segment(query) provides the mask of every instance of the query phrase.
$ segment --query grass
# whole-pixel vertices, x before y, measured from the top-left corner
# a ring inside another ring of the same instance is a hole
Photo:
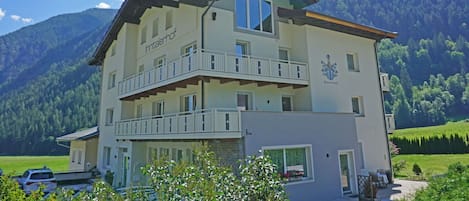
[[[32,168],[42,168],[44,165],[50,168],[54,172],[62,172],[68,170],[69,156],[0,156],[0,168],[2,169],[4,174],[9,174],[18,175],[22,174],[26,170]]]
[[[449,165],[458,162],[460,162],[465,165],[469,165],[469,154],[435,154],[429,155],[414,154],[410,155],[398,155],[393,158],[392,161],[394,163],[400,160],[406,160],[406,168],[398,173],[397,177],[411,179],[427,179],[435,175],[440,175],[446,173]],[[422,170],[424,176],[423,178],[419,178],[414,175],[412,168],[414,163],[418,164]]]
[[[421,127],[415,128],[401,129],[397,130],[391,135],[390,136],[391,139],[395,137],[418,138],[422,137],[439,136],[445,135],[447,136],[455,134],[462,136],[465,136],[469,134],[469,122],[463,121],[459,121],[457,122],[448,122],[447,124],[438,126]]]

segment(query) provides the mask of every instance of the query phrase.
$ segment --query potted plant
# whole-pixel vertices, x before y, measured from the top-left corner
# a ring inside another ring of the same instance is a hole
[[[104,176],[104,179],[108,184],[112,186],[114,177],[114,173],[112,171],[108,170],[107,170]]]

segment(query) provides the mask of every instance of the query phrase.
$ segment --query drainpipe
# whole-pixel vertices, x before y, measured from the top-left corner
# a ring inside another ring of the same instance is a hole
[[[202,52],[205,47],[204,33],[205,25],[204,18],[205,16],[208,12],[211,7],[212,7],[216,0],[212,0],[201,16],[201,47],[200,54],[202,54]],[[203,78],[201,81],[201,108],[202,110],[205,109],[205,82]]]
[[[384,97],[381,84],[381,79],[379,63],[378,56],[378,45],[381,39],[374,41],[375,57],[377,66],[378,80],[380,93],[380,97],[381,99],[383,116],[382,116],[384,124],[386,141],[387,149],[387,157],[391,173],[391,175],[393,175],[392,164],[390,151],[389,146],[389,141],[388,134],[386,128],[386,118],[385,116],[386,114],[384,106]]]

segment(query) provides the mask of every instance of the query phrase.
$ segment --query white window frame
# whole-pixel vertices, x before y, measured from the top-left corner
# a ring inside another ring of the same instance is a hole
[[[346,54],[346,60],[347,68],[349,72],[360,72],[359,64],[358,59],[358,55],[357,53],[349,52],[347,53]],[[353,69],[349,68],[349,62],[348,58],[350,54],[353,60],[353,67],[354,67]]]
[[[105,168],[109,168],[111,165],[111,147],[107,146],[104,146],[103,149],[103,167]]]
[[[166,62],[166,56],[164,55],[159,57],[158,57],[153,60],[153,67],[156,68],[160,68],[164,66]]]
[[[158,36],[159,32],[159,18],[155,18],[152,23],[152,38],[156,38],[154,37]]]
[[[164,115],[165,105],[165,101],[163,100],[159,100],[152,102],[152,116],[160,116]],[[160,110],[159,114],[158,111],[158,110]]]
[[[259,9],[260,7],[259,14],[260,18],[262,18],[262,1],[270,2],[271,6],[271,32],[265,31],[264,32],[263,26],[262,19],[258,19],[260,20],[260,30],[257,30],[252,27],[250,27],[251,25],[250,6],[250,0],[235,0],[235,13],[234,24],[236,28],[249,31],[260,33],[273,35],[275,32],[274,24],[275,19],[274,18],[274,6],[272,1],[268,0],[257,0],[259,3]],[[237,6],[236,1],[245,1],[246,3],[246,23],[247,27],[238,26],[237,18],[236,16],[238,13],[236,10]],[[252,0],[252,1],[256,1],[254,0]]]
[[[282,95],[281,98],[281,106],[282,112],[289,112],[294,111],[293,104],[293,96],[291,95]],[[283,107],[283,98],[289,98],[290,100],[290,109],[292,110],[288,111],[285,111]]]
[[[146,43],[147,39],[147,27],[145,24],[145,27],[144,25],[140,31],[140,44],[142,44]]]
[[[112,126],[114,122],[114,108],[108,108],[106,109],[105,124],[107,126]]]
[[[238,110],[241,110],[254,111],[254,93],[250,91],[237,91],[236,94],[236,106]],[[238,106],[238,95],[247,95],[248,97],[248,107],[243,109],[242,106]]]
[[[180,111],[182,112],[192,112],[196,110],[197,106],[197,95],[196,93],[193,93],[189,94],[181,96],[180,101],[181,101],[180,106],[181,107]],[[185,99],[189,97],[191,97],[193,99],[193,103],[192,106],[189,106],[187,111],[186,110]]]
[[[351,99],[351,103],[352,113],[356,114],[354,115],[357,116],[361,117],[365,116],[364,103],[363,96],[352,96]],[[358,101],[358,111],[359,109],[358,113],[357,113],[353,111],[354,103],[353,104],[354,99],[357,99]]]
[[[108,84],[108,89],[113,89],[116,85],[116,78],[117,74],[116,71],[112,71],[114,72],[109,73]]]
[[[165,17],[165,29],[168,30],[174,26],[174,17],[173,12],[174,11],[170,10],[166,12]]]
[[[111,56],[114,56],[116,53],[116,44],[113,44],[111,48]]]
[[[303,183],[308,182],[313,182],[315,181],[314,168],[314,159],[313,155],[312,146],[311,144],[301,144],[297,145],[288,145],[268,146],[263,146],[261,147],[263,155],[265,150],[283,150],[284,167],[284,170],[287,170],[286,155],[286,149],[303,148],[307,149],[306,150],[306,162],[308,173],[309,176],[304,179],[305,180],[291,181],[287,181],[286,185],[291,185]]]
[[[288,62],[290,59],[290,49],[281,47],[278,49],[278,59],[282,61],[283,62]],[[285,59],[280,57],[280,51],[285,51],[287,54],[287,58],[285,61]]]

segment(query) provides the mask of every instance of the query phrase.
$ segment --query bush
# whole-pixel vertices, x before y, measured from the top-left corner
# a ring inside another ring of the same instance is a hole
[[[415,175],[420,176],[422,173],[422,171],[418,164],[414,163],[412,171],[413,171]]]
[[[406,161],[404,160],[400,160],[397,162],[392,164],[393,172],[394,176],[397,176],[398,175],[400,171],[404,170],[406,166]]]
[[[437,178],[431,179],[427,188],[420,190],[416,192],[414,201],[428,201],[441,200],[464,201],[469,198],[469,167],[458,163],[449,166],[446,176]]]
[[[145,168],[144,173],[150,176],[151,183],[158,195],[158,200],[172,201],[181,200],[287,200],[284,186],[277,172],[275,167],[271,162],[270,158],[262,156],[254,156],[248,157],[246,161],[242,162],[238,171],[240,175],[236,176],[231,168],[219,166],[217,161],[213,152],[201,151],[197,151],[193,163],[179,162],[164,160],[156,161]]]

